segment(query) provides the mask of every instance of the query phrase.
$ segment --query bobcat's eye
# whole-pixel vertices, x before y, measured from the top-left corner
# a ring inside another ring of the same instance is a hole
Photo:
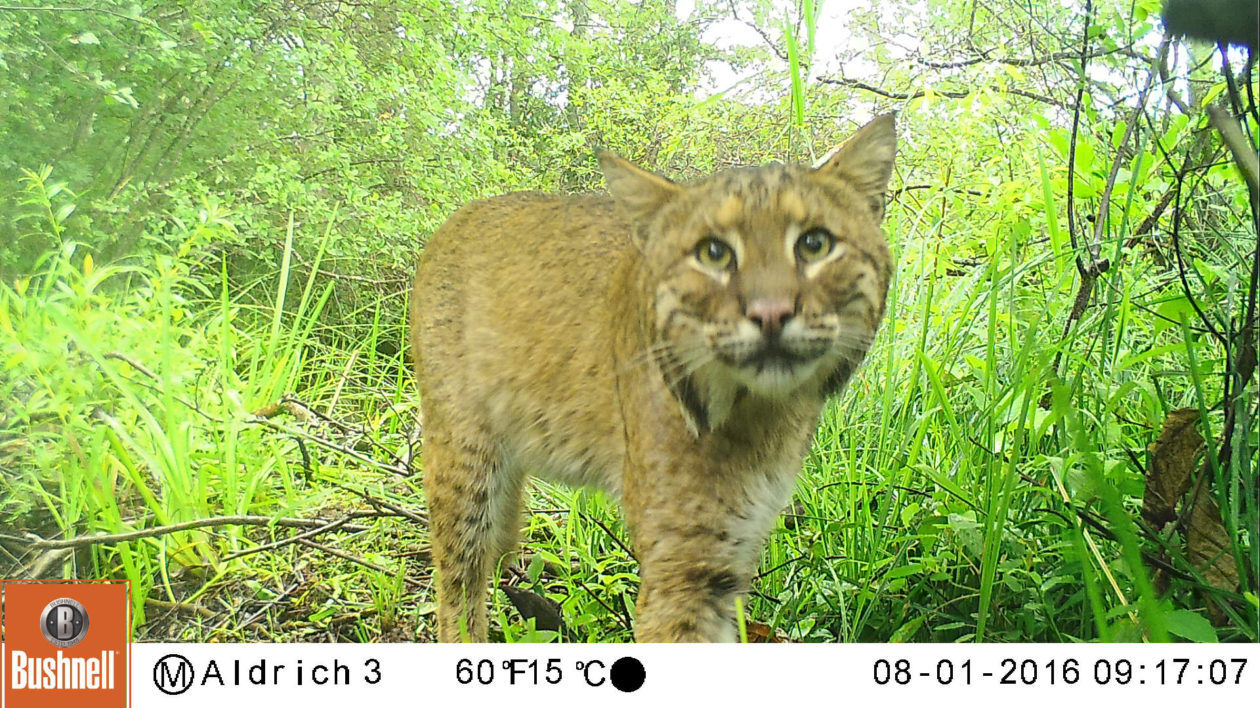
[[[832,251],[836,238],[829,232],[822,228],[814,228],[801,235],[797,240],[795,249],[798,257],[805,262],[816,262],[826,256]]]
[[[728,244],[718,239],[710,237],[701,240],[696,246],[695,255],[698,261],[704,266],[722,271],[733,266],[734,258],[734,252]]]

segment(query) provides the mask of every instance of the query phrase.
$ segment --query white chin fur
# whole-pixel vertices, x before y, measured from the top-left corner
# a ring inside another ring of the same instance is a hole
[[[732,378],[754,395],[764,398],[785,398],[790,396],[817,371],[821,360],[797,362],[790,365],[769,364],[760,367],[756,364],[731,367]],[[748,348],[761,347],[761,332],[749,322],[745,321],[738,326],[738,333]],[[794,319],[787,324],[783,332],[783,337],[790,340],[804,335],[804,328],[800,321]]]
[[[734,378],[752,394],[764,398],[785,398],[793,394],[817,369],[817,361],[794,364],[790,367],[778,366],[766,366],[759,371],[755,366],[733,368]]]

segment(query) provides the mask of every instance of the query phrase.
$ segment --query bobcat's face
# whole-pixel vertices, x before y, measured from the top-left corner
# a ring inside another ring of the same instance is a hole
[[[676,184],[608,154],[600,157],[611,192],[634,223],[649,274],[653,342],[650,354],[698,432],[720,425],[735,399],[748,393],[765,399],[788,399],[802,394],[828,395],[841,389],[865,354],[881,320],[892,269],[887,244],[879,225],[896,142],[890,115],[868,124],[817,168],[778,164],[723,172],[689,185]]]
[[[827,178],[807,168],[773,165],[726,172],[684,189],[649,227],[644,250],[657,277],[653,304],[659,360],[670,377],[697,377],[710,384],[727,380],[755,395],[770,398],[792,397],[804,386],[838,388],[865,354],[882,315],[890,271],[888,249],[871,206],[842,181]]]

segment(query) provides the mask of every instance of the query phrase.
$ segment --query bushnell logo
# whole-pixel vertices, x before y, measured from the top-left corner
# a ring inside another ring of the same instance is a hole
[[[47,604],[40,617],[41,632],[50,643],[58,647],[67,648],[74,646],[84,639],[89,628],[89,617],[83,604],[71,598],[60,598]]]
[[[0,691],[0,705],[4,708],[126,708],[129,703],[129,661],[130,598],[127,582],[100,580],[78,581],[0,580]]]

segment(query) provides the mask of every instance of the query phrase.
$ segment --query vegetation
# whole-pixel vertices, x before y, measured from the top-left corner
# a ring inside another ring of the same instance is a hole
[[[513,189],[581,190],[601,187],[591,148],[602,145],[673,176],[693,176],[738,163],[812,159],[874,113],[898,109],[902,146],[886,226],[899,263],[887,320],[866,366],[824,417],[792,507],[774,534],[744,611],[746,636],[809,641],[1258,641],[1260,399],[1256,381],[1257,208],[1206,109],[1226,115],[1256,150],[1257,82],[1243,51],[1164,38],[1157,0],[1027,3],[757,1],[439,0],[102,2],[73,7],[0,5],[0,577],[129,578],[138,640],[427,640],[433,607],[416,449],[423,443],[404,339],[410,268],[427,235],[461,202]],[[616,503],[595,492],[540,486],[531,494],[522,560],[505,581],[559,602],[569,640],[629,640],[637,568]],[[497,593],[495,616],[506,640],[554,640]]]

